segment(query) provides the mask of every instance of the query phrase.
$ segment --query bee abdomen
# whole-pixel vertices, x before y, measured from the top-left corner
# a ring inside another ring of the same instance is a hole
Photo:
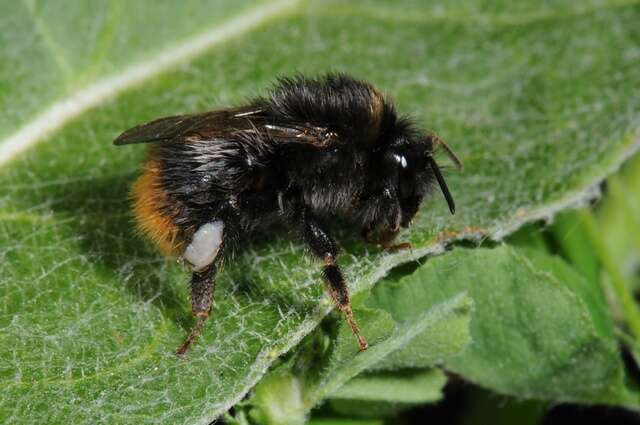
[[[180,227],[177,226],[169,212],[171,208],[169,196],[163,186],[161,177],[162,171],[160,162],[151,155],[144,165],[143,172],[132,187],[132,195],[134,206],[134,212],[138,228],[141,232],[151,239],[165,255],[177,255],[181,253],[183,246]]]

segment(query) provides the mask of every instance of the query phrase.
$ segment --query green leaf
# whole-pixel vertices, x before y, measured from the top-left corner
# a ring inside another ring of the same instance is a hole
[[[197,54],[196,40],[205,46],[216,42],[207,40],[206,34],[224,35],[218,28],[226,26],[226,32],[231,32],[231,26],[241,26],[254,12],[270,15],[270,9],[263,6],[268,1],[217,1],[214,6],[207,0],[153,3],[147,1],[134,3],[117,0],[95,3],[83,2],[65,5],[37,0],[3,3],[0,18],[0,54],[3,64],[0,68],[0,111],[0,139],[8,136],[54,105],[61,105],[70,98],[99,81],[126,77],[135,78],[131,71],[140,65],[144,67],[155,66],[160,71],[170,64],[158,59],[169,53],[180,58],[187,50]]]
[[[620,173],[611,177],[607,182],[607,195],[598,206],[596,216],[599,232],[603,240],[604,247],[616,261],[620,268],[623,275],[631,290],[636,291],[640,288],[640,276],[638,272],[640,268],[640,197],[634,195],[640,192],[640,157],[635,157]]]
[[[456,331],[462,318],[468,324],[472,303],[462,292],[427,310],[417,312],[413,320],[395,323],[381,302],[376,309],[358,308],[354,311],[360,318],[362,331],[374,337],[367,352],[360,352],[354,343],[350,328],[343,322],[339,322],[337,335],[333,336],[329,351],[313,362],[309,362],[305,351],[310,344],[303,344],[303,349],[298,355],[273,370],[258,384],[250,401],[252,408],[251,415],[258,423],[271,424],[289,423],[294,424],[303,423],[308,412],[327,397],[345,398],[340,389],[346,384],[361,388],[369,384],[369,391],[373,392],[372,386],[381,387],[385,378],[381,373],[375,379],[370,376],[357,376],[362,372],[376,365],[392,353],[414,344],[415,340],[428,339],[431,330],[438,334],[451,326]],[[442,381],[434,375],[417,377],[414,386],[424,385],[427,380],[430,384],[430,392],[415,396],[421,401],[435,396],[433,386],[444,386],[444,375]],[[450,341],[444,352],[449,354],[459,352],[469,341],[467,332],[462,339]],[[439,359],[443,354],[442,346],[435,344],[428,348],[423,358]],[[407,394],[397,394],[395,398],[387,400],[384,395],[378,394],[379,400],[410,403],[416,400],[409,399]],[[403,379],[397,374],[396,385],[401,386]],[[362,401],[373,401],[373,394],[367,398]],[[281,394],[294,394],[293,399]],[[388,382],[393,375],[387,375]],[[296,389],[286,391],[282,388]],[[404,384],[408,383],[405,375]],[[411,290],[408,284],[406,290]]]
[[[370,419],[383,418],[388,418],[399,414],[403,411],[417,406],[412,403],[392,402],[381,400],[377,401],[363,400],[355,399],[357,400],[329,399],[327,403],[331,410],[334,414],[352,418]],[[432,402],[438,400],[426,400]]]
[[[390,279],[383,279],[372,291],[372,296],[366,299],[366,306],[387,311],[398,323],[398,329],[414,329],[412,339],[369,366],[367,370],[384,371],[396,371],[411,368],[415,369],[431,367],[442,363],[451,356],[459,353],[471,340],[469,329],[470,325],[472,300],[467,297],[456,300],[461,294],[452,294],[451,299],[447,299],[446,303],[459,303],[456,314],[452,314],[446,319],[427,326],[430,321],[429,316],[434,313],[431,309],[434,305],[429,294],[430,288],[418,280],[397,282]]]
[[[442,395],[442,389],[446,381],[446,376],[438,368],[429,370],[408,370],[392,372],[379,372],[360,375],[350,380],[332,395],[332,399],[351,400],[386,401],[402,403],[421,403],[438,400]]]
[[[445,374],[440,369],[432,369],[428,370],[405,370],[390,372],[379,372],[362,374],[350,380],[331,396],[330,403],[331,409],[348,417],[368,417],[372,418],[388,416],[418,404],[436,401],[443,397],[442,390],[447,381]]]
[[[312,363],[307,357],[291,359],[273,370],[256,386],[251,401],[250,417],[259,424],[275,425],[301,424],[305,423],[308,412],[329,393],[364,369],[381,350],[388,350],[389,344],[387,340],[394,330],[394,323],[388,314],[380,310],[356,309],[362,331],[370,337],[370,349],[361,354],[353,339],[350,328],[341,322],[336,326],[339,330],[332,345],[330,354],[320,362],[316,353],[312,353]],[[313,344],[310,348],[315,351]],[[315,335],[309,337],[314,340]]]
[[[600,285],[600,276],[601,270],[594,245],[590,239],[589,235],[579,217],[579,213],[575,211],[571,211],[558,216],[551,229],[560,248],[560,252],[566,256],[575,269],[581,273],[589,282],[595,286]],[[616,177],[612,176],[608,181]]]
[[[457,353],[465,347],[469,341],[469,332],[459,332],[460,322],[464,323],[467,327],[473,302],[463,293],[455,295],[430,309],[426,306],[410,320],[398,322],[389,337],[362,353],[357,353],[353,346],[349,329],[345,324],[341,324],[338,340],[329,358],[328,365],[315,381],[305,384],[309,409],[326,397],[332,395],[344,384],[364,370],[375,368],[389,356],[410,346],[428,339],[432,333],[439,336],[449,328],[453,329],[452,336],[445,346],[434,344],[430,346],[422,346],[426,351],[420,358],[425,364],[427,359],[431,359],[431,363],[425,366],[432,366],[446,356]],[[379,303],[374,311],[388,313],[387,306]],[[369,325],[372,329],[382,327]],[[387,321],[394,323],[388,317]]]
[[[613,333],[613,325],[608,315],[602,294],[560,259],[537,251],[517,249],[503,246],[495,249],[455,250],[449,255],[431,259],[415,273],[398,282],[417,281],[430,288],[431,303],[437,303],[462,290],[467,290],[474,301],[475,307],[471,323],[471,337],[473,342],[464,351],[444,362],[447,368],[480,385],[501,393],[521,398],[628,405],[637,403],[638,396],[629,392],[625,385],[624,369]],[[385,298],[393,299],[393,287],[389,285],[376,286],[376,292],[389,292]]]
[[[262,7],[251,2],[157,4],[144,1],[133,4],[115,1],[101,5],[5,2],[0,8],[0,173],[0,343],[0,421],[18,423],[101,422],[120,423],[207,423],[239,401],[264,374],[271,363],[314,329],[331,307],[324,297],[316,264],[303,258],[301,245],[283,234],[268,242],[254,242],[221,274],[216,291],[216,311],[186,362],[172,355],[191,325],[185,271],[162,258],[134,232],[126,194],[144,155],[140,146],[114,148],[110,141],[125,128],[160,116],[235,104],[269,86],[277,74],[341,70],[369,80],[397,99],[399,111],[410,113],[449,142],[466,164],[464,173],[446,173],[459,209],[451,218],[439,194],[425,204],[413,227],[400,236],[412,242],[415,249],[388,255],[366,247],[349,234],[339,234],[345,267],[354,293],[366,289],[397,264],[441,250],[443,243],[463,238],[502,237],[523,224],[590,198],[594,186],[638,148],[640,57],[638,53],[640,6],[624,2],[508,2],[375,2],[284,2]],[[189,44],[205,35],[204,44]]]

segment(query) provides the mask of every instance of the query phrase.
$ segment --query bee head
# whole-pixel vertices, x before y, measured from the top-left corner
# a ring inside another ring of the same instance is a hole
[[[400,226],[407,227],[416,214],[424,197],[437,182],[452,215],[455,211],[455,204],[439,167],[433,156],[435,149],[441,146],[457,167],[462,168],[461,162],[446,144],[433,133],[421,134],[416,133],[399,136],[391,143],[385,155],[385,162],[392,175],[397,177],[397,192],[402,214]]]

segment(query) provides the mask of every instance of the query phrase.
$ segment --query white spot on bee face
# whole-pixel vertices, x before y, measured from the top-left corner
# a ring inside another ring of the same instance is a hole
[[[400,164],[402,168],[407,168],[407,161],[405,157],[400,155],[394,154],[394,157],[396,161]]]
[[[222,241],[224,225],[223,221],[215,221],[215,222],[204,224],[194,233],[192,240],[185,250],[183,256],[185,260],[189,262],[194,271],[200,271],[213,262],[219,251]]]

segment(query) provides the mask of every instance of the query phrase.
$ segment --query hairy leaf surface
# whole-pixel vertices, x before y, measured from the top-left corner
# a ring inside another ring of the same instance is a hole
[[[389,255],[362,244],[348,228],[337,232],[343,248],[341,258],[354,293],[370,287],[393,266],[441,249],[444,242],[471,237],[502,237],[525,222],[546,216],[592,197],[594,185],[638,149],[640,66],[640,6],[631,1],[558,1],[545,6],[533,1],[437,2],[424,7],[421,2],[287,2],[264,16],[253,2],[182,2],[162,7],[150,2],[69,3],[5,2],[0,8],[0,121],[0,189],[0,423],[66,422],[71,416],[75,423],[207,423],[243,398],[276,358],[313,330],[330,308],[319,282],[318,264],[304,257],[301,244],[279,229],[267,232],[269,238],[252,241],[218,278],[215,310],[203,336],[185,362],[172,355],[192,323],[186,288],[187,275],[177,264],[163,259],[134,232],[127,197],[143,155],[142,146],[114,147],[111,142],[122,130],[156,117],[234,104],[265,90],[277,75],[341,70],[369,80],[396,99],[399,110],[411,114],[450,143],[465,163],[465,172],[447,171],[447,178],[458,205],[456,217],[450,217],[438,192],[426,203],[412,228],[400,236],[412,242],[415,249]],[[210,31],[215,37],[196,49],[188,41]],[[23,155],[8,156],[31,145]]]

